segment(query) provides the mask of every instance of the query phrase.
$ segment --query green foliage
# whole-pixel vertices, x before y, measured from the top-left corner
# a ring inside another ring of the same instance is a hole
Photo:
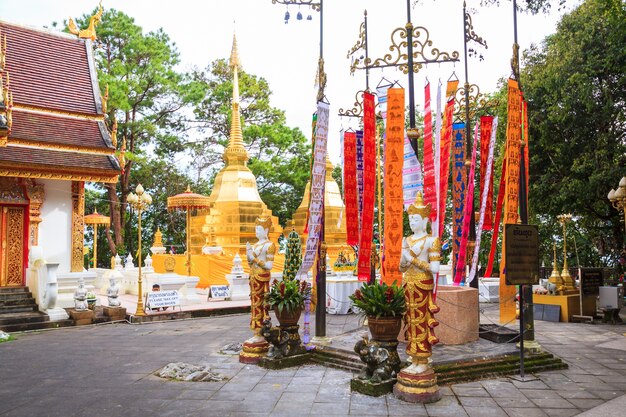
[[[365,284],[352,295],[349,297],[352,301],[355,307],[359,309],[364,316],[380,318],[380,317],[401,316],[406,311],[405,292],[403,286],[399,286],[394,283],[390,285],[384,283]]]
[[[275,281],[270,288],[270,291],[265,294],[265,304],[270,308],[277,308],[280,314],[283,310],[290,312],[303,308],[305,301],[311,297],[311,285],[305,281],[296,280],[284,281]]]
[[[551,263],[552,241],[562,236],[562,231],[556,221],[557,214],[572,212],[575,220],[568,228],[568,252],[574,253],[570,235],[575,238],[583,266],[608,266],[617,264],[624,235],[621,213],[612,208],[607,198],[608,191],[616,186],[626,170],[626,53],[624,46],[626,37],[626,4],[619,0],[588,0],[561,19],[556,33],[546,38],[542,45],[533,47],[525,56],[526,65],[522,74],[523,87],[529,103],[530,127],[530,209],[533,220],[541,224],[544,259],[547,265]],[[571,258],[568,263],[576,265]]]
[[[287,240],[287,247],[285,255],[285,263],[283,273],[283,281],[290,281],[294,280],[297,272],[302,262],[301,243],[300,237],[294,228],[289,234]]]

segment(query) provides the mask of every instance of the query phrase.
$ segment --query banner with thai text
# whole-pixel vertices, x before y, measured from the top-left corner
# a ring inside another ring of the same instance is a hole
[[[470,230],[471,218],[473,214],[474,186],[475,181],[474,180],[476,161],[476,149],[478,141],[479,128],[478,124],[475,124],[474,139],[472,147],[471,160],[469,173],[467,177],[468,181],[466,182],[467,190],[465,194],[464,210],[462,228],[461,240],[458,253],[454,281],[454,285],[461,285],[464,280],[467,254],[468,239]]]
[[[384,228],[385,240],[383,259],[383,281],[390,284],[396,281],[399,285],[402,281],[402,274],[399,269],[402,248],[403,228],[403,174],[405,131],[404,127],[405,115],[405,93],[403,88],[389,88],[388,93],[388,104],[385,153],[384,176],[385,183],[384,190]]]
[[[489,191],[489,186],[486,184],[493,184],[492,173],[493,175],[493,166],[494,152],[498,122],[498,116],[489,121],[492,128],[490,131],[489,145],[486,151],[487,157],[485,168],[485,178],[481,177],[481,205],[479,215],[479,221],[476,233],[476,240],[471,265],[470,273],[467,281],[468,285],[472,282],[476,274],[481,241],[482,231],[485,230],[484,225],[488,212],[490,213],[492,209],[487,194]],[[484,141],[481,135],[481,146]],[[482,158],[482,149],[481,151],[481,160]],[[481,129],[482,132],[482,124]]]
[[[424,204],[431,204],[431,209],[430,218],[432,222],[436,221],[438,208],[437,199],[437,193],[435,187],[434,158],[433,151],[433,142],[432,144],[433,133],[432,116],[430,94],[430,85],[428,82],[425,87],[425,102],[424,125],[424,178]]]
[[[529,140],[528,113],[528,102],[522,97],[523,102],[522,107],[523,114],[522,119],[523,126],[522,128],[523,140],[526,145],[524,148],[525,173],[526,179],[526,206],[528,211],[529,180],[530,175],[529,168]]]
[[[453,123],[453,135],[452,157],[453,163],[452,170],[452,198],[453,210],[452,217],[453,221],[451,238],[452,242],[453,264],[453,272],[456,265],[462,238],[462,229],[465,210],[465,201],[467,181],[465,166],[465,142],[466,138],[465,123]]]
[[[363,93],[363,124],[364,128],[363,139],[363,191],[362,202],[361,225],[359,245],[358,266],[358,281],[368,281],[371,273],[370,259],[371,255],[371,248],[373,237],[374,211],[376,176],[376,150],[375,127],[375,114],[374,95],[370,93]]]
[[[414,202],[418,191],[423,191],[423,178],[421,165],[418,160],[408,137],[405,134],[404,143],[404,151],[402,173],[402,182],[403,200],[405,209]]]
[[[356,132],[345,132],[343,137],[344,175],[344,179],[343,183],[346,215],[347,244],[351,246],[358,245],[359,237],[359,219],[357,189],[356,158]]]
[[[493,165],[489,174],[486,173],[489,150],[492,134],[492,126],[494,118],[493,116],[481,116],[480,121],[480,135],[481,139],[480,146],[480,154],[481,158],[480,165],[480,204],[483,205],[483,195],[486,199],[485,203],[486,209],[482,230],[488,231],[493,229],[493,217],[492,213],[493,209]],[[491,179],[489,183],[485,183],[484,179],[488,176]],[[486,194],[482,191],[486,185],[488,187]]]
[[[312,117],[311,134],[311,142],[314,148],[315,144],[316,127],[317,121],[317,113],[313,113]],[[309,220],[310,214],[307,208],[306,215],[305,225],[303,233],[307,236],[309,232],[308,230]],[[313,157],[310,161],[309,174],[309,178],[313,177],[312,176],[313,165],[314,159],[313,161]],[[310,202],[310,187],[309,190],[309,195],[307,196]]]
[[[356,131],[356,159],[357,179],[358,201],[359,219],[361,216],[363,205],[362,197],[363,195],[363,182],[364,158],[363,150],[364,152],[363,137],[363,130]],[[360,229],[360,223],[359,226]]]
[[[441,148],[441,136],[442,122],[441,103],[442,105],[441,90],[442,85],[440,80],[437,89],[435,116],[435,126],[434,130],[435,134],[434,149],[434,164],[435,186],[437,197],[437,216],[431,227],[433,236],[438,238],[439,228],[439,221],[440,215],[439,211],[440,203],[440,194],[441,190],[440,179],[441,172],[440,170]]]
[[[298,279],[306,279],[308,272],[313,265],[317,254],[319,239],[322,227],[322,220],[324,205],[324,194],[326,171],[326,160],[329,114],[329,105],[322,102],[318,102],[317,107],[317,117],[312,175],[311,180],[311,193],[309,207],[309,216],[308,227],[309,231],[303,261],[297,273]]]
[[[445,219],[450,169],[450,158],[452,142],[452,133],[454,105],[454,98],[459,81],[447,81],[446,94],[447,103],[444,111],[441,143],[440,168],[440,187],[439,216],[439,239],[443,235]]]
[[[506,171],[506,154],[502,162],[501,175],[497,200],[492,238],[487,266],[485,272],[485,277],[491,277],[492,273],[499,232],[499,228],[504,199]]]

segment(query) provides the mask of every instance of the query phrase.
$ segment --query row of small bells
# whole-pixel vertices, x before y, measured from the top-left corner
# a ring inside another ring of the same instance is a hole
[[[285,24],[287,24],[291,16],[290,15],[289,11],[287,10],[284,17],[285,21]],[[296,15],[297,20],[302,20],[303,18],[302,12],[298,11],[297,16]],[[312,20],[312,16],[310,13],[305,20],[311,21]]]

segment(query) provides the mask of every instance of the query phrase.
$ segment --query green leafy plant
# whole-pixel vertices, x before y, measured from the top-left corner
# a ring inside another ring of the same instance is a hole
[[[349,297],[352,301],[355,307],[359,309],[362,315],[375,318],[397,316],[401,316],[406,311],[405,292],[403,287],[399,286],[395,282],[391,285],[384,283],[364,284],[361,289],[357,289],[354,294]]]
[[[305,281],[295,280],[289,281],[275,281],[270,288],[269,292],[265,296],[265,304],[270,308],[277,308],[280,314],[284,311],[291,312],[303,308],[305,301],[311,297],[311,285]]]

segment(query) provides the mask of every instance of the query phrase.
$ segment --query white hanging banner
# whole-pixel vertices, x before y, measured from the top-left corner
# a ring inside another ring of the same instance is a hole
[[[492,129],[489,146],[489,150],[487,162],[487,168],[483,184],[483,192],[481,198],[481,204],[479,216],[479,222],[476,231],[476,239],[469,277],[468,276],[467,285],[471,283],[476,275],[481,238],[486,209],[487,195],[489,191],[489,185],[491,177],[494,155],[494,151],[496,139],[496,135],[498,124],[498,117],[496,116],[493,121],[492,125]],[[474,141],[478,141],[481,139],[477,136]]]
[[[403,180],[403,196],[405,211],[414,202],[418,191],[423,191],[423,182],[422,169],[408,138],[408,136],[405,136],[404,143],[404,156],[402,176]]]
[[[298,279],[306,279],[308,272],[314,264],[317,253],[322,224],[322,219],[324,204],[324,194],[326,170],[326,161],[328,130],[329,116],[329,104],[318,101],[317,110],[317,120],[315,134],[315,141],[313,167],[312,171],[310,201],[309,209],[308,236],[303,261],[298,271],[297,275]]]
[[[441,207],[440,200],[440,166],[441,150],[440,146],[441,138],[442,121],[441,102],[442,104],[441,95],[442,84],[439,80],[437,91],[435,111],[435,124],[434,131],[435,129],[434,140],[434,162],[435,180],[437,200],[437,207]],[[437,217],[432,226],[432,235],[437,238],[438,235],[440,214],[438,209],[437,211]]]

